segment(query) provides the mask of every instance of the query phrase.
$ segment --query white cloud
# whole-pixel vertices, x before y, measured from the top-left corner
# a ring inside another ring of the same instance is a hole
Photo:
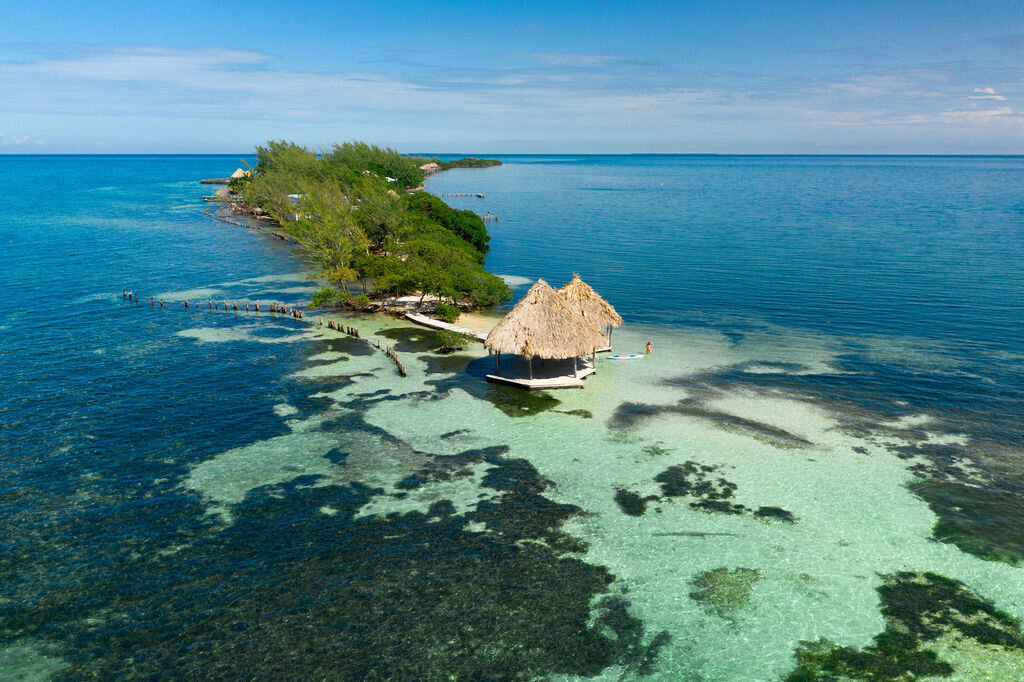
[[[992,87],[979,88],[975,87],[973,91],[979,94],[968,96],[968,99],[983,100],[987,99],[990,100],[1005,101],[1006,97],[1002,95],[998,95]]]
[[[634,61],[628,58],[611,55],[601,55],[555,52],[542,52],[538,53],[529,53],[528,56],[549,65],[558,66],[590,68],[603,66],[616,63],[622,63]]]
[[[1021,116],[1015,116],[1012,108],[1007,106],[985,110],[949,110],[932,114],[919,114],[906,117],[904,121],[908,123],[931,123],[978,124],[987,123],[997,118],[1012,117],[1021,121]]]
[[[30,137],[26,135],[20,136],[5,136],[1,131],[0,134],[0,145],[6,146],[10,145],[19,146],[29,142]]]
[[[212,48],[190,50],[161,47],[106,47],[77,52],[74,56],[0,65],[0,92],[4,92],[4,114],[15,113],[19,130],[61,145],[54,137],[74,128],[69,122],[51,129],[23,124],[36,119],[107,121],[87,144],[107,143],[118,150],[117,121],[178,121],[165,127],[179,132],[186,119],[224,128],[259,132],[235,133],[249,145],[272,136],[292,137],[294,130],[313,130],[326,143],[368,130],[396,131],[429,146],[433,140],[615,140],[624,145],[635,139],[665,150],[714,149],[711,145],[740,140],[774,139],[811,145],[840,133],[844,140],[876,140],[880,129],[921,130],[923,122],[951,130],[990,131],[991,140],[1024,149],[1020,118],[1010,107],[964,110],[964,92],[972,99],[1006,100],[994,88],[969,86],[954,71],[935,68],[876,70],[813,80],[760,73],[679,73],[624,57],[564,53],[531,53],[512,56],[529,66],[503,65],[490,68],[422,69],[413,76],[389,72],[339,71],[304,72],[277,68],[273,57],[259,51]],[[141,129],[132,131],[139,140],[159,133]],[[15,145],[15,140],[0,136],[0,144]]]

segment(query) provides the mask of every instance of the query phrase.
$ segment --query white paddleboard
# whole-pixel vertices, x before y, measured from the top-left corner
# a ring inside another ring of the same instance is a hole
[[[608,360],[609,359],[616,360],[639,359],[645,356],[638,354],[624,354],[626,355],[618,354],[606,356]]]

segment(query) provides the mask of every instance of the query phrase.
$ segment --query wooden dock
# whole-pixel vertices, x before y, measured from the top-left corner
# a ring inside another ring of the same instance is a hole
[[[465,328],[417,313],[410,312],[405,314],[406,318],[413,322],[433,329],[444,330],[467,335],[481,342],[487,339],[487,333]]]
[[[502,368],[514,368],[510,376],[495,374],[486,375],[487,381],[530,390],[539,390],[569,388],[584,388],[583,379],[596,372],[595,366],[589,361],[579,360],[574,377],[572,360],[547,360],[541,365],[535,359],[533,370],[533,379],[529,378],[525,359],[516,357],[511,358],[503,355]]]
[[[482,193],[443,193],[438,196],[443,198],[448,197],[473,197],[482,199],[486,196]]]

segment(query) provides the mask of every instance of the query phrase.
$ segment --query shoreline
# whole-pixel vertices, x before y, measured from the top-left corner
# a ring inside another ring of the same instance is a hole
[[[203,214],[217,221],[252,230],[266,232],[272,236],[295,246],[301,246],[300,242],[286,231],[283,224],[258,207],[248,205],[228,187],[233,179],[248,176],[253,171],[243,171],[240,167],[231,177],[200,179],[200,185],[224,185],[211,196],[202,196],[203,200],[213,205],[202,210]],[[428,315],[440,301],[438,296],[417,291],[413,296],[371,298],[369,304],[361,309],[347,308],[343,305],[330,308],[304,306],[307,311],[337,312],[345,310],[402,317],[411,312],[418,314],[439,324],[449,324]],[[478,159],[461,159],[439,167],[434,161],[423,166],[424,182],[414,187],[406,187],[406,193],[413,194],[426,191],[425,180],[455,168],[486,168],[503,165],[499,160],[490,160],[484,165],[456,165],[462,161],[478,162]],[[468,314],[494,307],[494,305],[466,307],[466,301],[453,301],[461,311],[460,320]],[[358,280],[349,284],[354,289],[358,288],[361,294],[366,294]],[[489,214],[479,217],[484,223],[498,218]],[[414,298],[418,304],[410,309],[409,301]],[[482,198],[484,194],[476,193],[466,194]],[[225,211],[228,215],[217,215],[219,211]],[[471,335],[475,335],[476,330],[471,330]]]

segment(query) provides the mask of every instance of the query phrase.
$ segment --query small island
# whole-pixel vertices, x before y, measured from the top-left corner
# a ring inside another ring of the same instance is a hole
[[[328,151],[317,152],[287,141],[271,141],[256,149],[257,165],[231,177],[224,198],[235,212],[272,222],[309,255],[319,268],[316,277],[329,283],[313,295],[313,307],[343,307],[356,310],[385,310],[387,300],[418,294],[417,307],[429,306],[438,318],[454,321],[461,311],[511,300],[512,292],[503,280],[482,268],[490,239],[483,218],[471,211],[454,209],[437,197],[421,190],[425,174],[455,168],[476,168],[500,165],[498,160],[467,158],[449,162],[403,155],[394,150],[360,142],[337,143]]]

